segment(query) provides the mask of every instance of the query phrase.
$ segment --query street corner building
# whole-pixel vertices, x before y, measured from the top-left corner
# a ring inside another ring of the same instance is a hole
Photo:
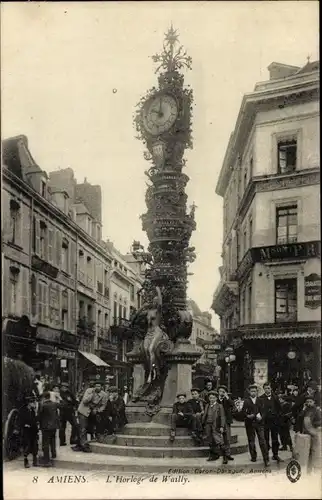
[[[320,208],[319,103],[319,62],[309,62],[302,68],[274,62],[268,67],[270,80],[256,84],[253,92],[244,95],[234,130],[230,138],[215,192],[222,197],[224,207],[222,265],[220,282],[214,294],[212,308],[221,318],[221,334],[224,342],[234,353],[232,364],[222,352],[221,364],[231,372],[232,391],[241,397],[250,380],[261,385],[268,379],[277,388],[282,388],[291,383],[296,383],[302,388],[309,379],[320,380],[321,265],[320,260]]]
[[[130,384],[131,368],[126,361],[125,353],[131,348],[131,341],[124,336],[126,326],[133,311],[140,307],[140,291],[143,281],[141,266],[131,255],[122,255],[109,240],[102,241],[102,206],[100,186],[93,186],[85,179],[83,183],[77,183],[72,168],[61,169],[48,174],[39,167],[30,153],[27,136],[22,135],[3,140],[2,147],[2,286],[3,306],[2,329],[5,355],[23,360],[35,370],[52,382],[68,381],[76,391],[93,376],[106,376],[106,380],[114,379],[115,385]]]

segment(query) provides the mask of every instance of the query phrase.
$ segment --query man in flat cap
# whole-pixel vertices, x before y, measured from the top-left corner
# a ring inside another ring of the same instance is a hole
[[[61,397],[60,406],[60,428],[59,432],[60,446],[66,446],[66,426],[68,421],[71,425],[72,429],[70,440],[70,444],[76,444],[78,440],[78,427],[75,412],[76,412],[77,402],[75,397],[70,389],[68,382],[62,382],[60,389],[60,399]]]
[[[89,418],[91,415],[96,422],[97,418],[97,415],[101,415],[104,410],[106,406],[107,400],[107,395],[102,389],[103,385],[105,381],[101,381],[100,379],[96,379],[93,388],[88,388],[85,392],[81,401],[78,408],[78,415],[80,431],[80,437],[78,446],[71,448],[75,451],[91,452],[87,440],[87,431]]]
[[[173,406],[173,411],[170,418],[171,426],[170,437],[170,441],[174,441],[176,433],[176,427],[185,427],[191,430],[192,424],[192,409],[186,400],[186,395],[183,391],[177,394],[177,400]]]
[[[38,423],[36,413],[36,396],[31,395],[26,398],[26,403],[20,410],[20,422],[22,429],[23,452],[24,454],[24,467],[27,468],[29,467],[28,459],[28,455],[32,453],[33,461],[33,465],[36,466],[38,465]]]
[[[126,409],[125,405],[124,400],[120,394],[118,388],[115,386],[113,386],[109,388],[109,392],[111,396],[111,400],[113,404],[114,408],[115,420],[115,431],[121,431],[127,423],[127,419],[125,409]]]
[[[218,459],[221,453],[223,457],[223,464],[227,464],[228,462],[226,455],[226,450],[223,439],[223,435],[225,428],[225,416],[223,406],[218,403],[218,393],[215,391],[209,391],[208,395],[209,403],[207,403],[203,417],[203,423],[205,426],[205,432],[209,445],[209,454],[208,461],[213,461]]]
[[[320,462],[321,438],[321,412],[320,408],[316,406],[314,395],[313,393],[312,395],[306,394],[303,412],[303,432],[310,436],[310,448],[308,469],[312,472],[312,469],[319,470],[321,466]]]
[[[256,384],[253,384],[248,387],[249,397],[246,397],[244,401],[243,410],[245,420],[245,427],[248,440],[248,444],[252,462],[257,462],[257,453],[255,441],[256,435],[258,439],[264,462],[266,468],[269,464],[269,457],[264,434],[263,415],[263,403],[258,396],[258,389]]]
[[[197,444],[201,444],[203,431],[202,424],[202,417],[204,413],[205,407],[205,402],[201,399],[200,394],[200,390],[197,388],[191,388],[191,398],[188,402],[192,410],[192,436],[196,443]]]
[[[218,388],[218,401],[223,407],[225,415],[225,426],[223,435],[224,443],[226,450],[226,456],[228,460],[235,460],[231,455],[230,440],[231,442],[231,426],[233,419],[232,413],[234,406],[234,402],[229,396],[227,387],[224,385],[220,385]]]

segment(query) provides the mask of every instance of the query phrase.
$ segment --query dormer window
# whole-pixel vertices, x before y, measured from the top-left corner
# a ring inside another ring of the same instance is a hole
[[[47,185],[45,181],[46,180],[41,179],[41,186],[40,184],[41,191],[40,189],[41,196],[46,197],[47,191]]]

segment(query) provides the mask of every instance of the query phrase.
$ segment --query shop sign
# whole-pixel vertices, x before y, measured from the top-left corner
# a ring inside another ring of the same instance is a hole
[[[37,344],[36,347],[36,352],[38,353],[49,354],[54,355],[55,353],[55,349],[53,346],[42,344]]]
[[[58,348],[57,349],[57,356],[58,358],[75,359],[76,356],[75,351],[70,351]]]
[[[253,257],[253,261],[258,262],[262,262],[274,260],[285,260],[297,258],[312,258],[320,256],[320,242],[316,241],[312,241],[312,242],[294,243],[282,245],[277,245],[264,247],[252,248]]]
[[[59,343],[60,341],[61,331],[57,330],[47,327],[38,326],[37,329],[36,338],[40,338],[44,340],[50,341],[54,343]]]
[[[305,292],[304,290],[305,300],[305,307],[312,309],[315,309],[321,306],[321,276],[315,273],[311,273],[311,274],[304,278],[304,286]]]
[[[219,344],[205,344],[207,345],[203,345],[204,350],[212,352],[215,352],[220,351],[221,348]]]

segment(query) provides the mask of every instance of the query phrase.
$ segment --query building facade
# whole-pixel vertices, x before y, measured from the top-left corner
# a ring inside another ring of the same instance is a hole
[[[221,318],[221,331],[227,345],[233,345],[236,359],[232,365],[232,382],[235,392],[242,393],[251,379],[261,384],[268,379],[278,388],[293,381],[302,386],[311,378],[320,379],[319,359],[321,304],[320,222],[319,198],[320,190],[319,123],[319,63],[309,63],[302,68],[275,63],[269,66],[270,80],[256,85],[253,93],[244,95],[234,131],[231,136],[217,184],[216,193],[223,197],[224,209],[222,265],[220,269],[221,279],[215,292],[212,307]]]
[[[187,302],[187,307],[193,319],[193,323],[191,336],[189,340],[195,346],[197,350],[200,350],[201,355],[193,369],[193,383],[203,389],[205,382],[208,378],[215,380],[218,376],[217,361],[218,350],[220,350],[219,341],[219,334],[212,325],[211,322],[212,318],[210,312],[202,312],[194,300],[189,299]]]
[[[102,221],[101,216],[101,192],[99,186],[93,186],[86,181],[82,184],[77,184],[72,169],[59,170],[48,175],[36,164],[29,150],[27,137],[20,136],[3,141],[2,196],[2,252],[3,274],[3,325],[4,351],[9,356],[22,359],[50,380],[60,381],[68,380],[75,389],[95,373],[101,372],[110,376],[117,382],[117,371],[107,360],[118,359],[120,339],[111,335],[111,325],[114,320],[112,301],[114,282],[113,278],[115,257],[108,243],[104,243],[101,238]],[[129,265],[132,283],[136,286],[137,274]],[[129,318],[131,302],[130,295],[125,315]]]

